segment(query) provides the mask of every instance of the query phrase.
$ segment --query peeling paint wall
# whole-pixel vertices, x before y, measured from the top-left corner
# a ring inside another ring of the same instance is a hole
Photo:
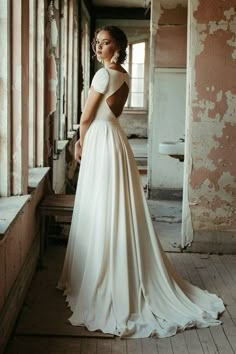
[[[158,29],[156,34],[155,43],[155,67],[165,67],[186,68],[186,59],[187,37],[187,8],[178,5],[171,9],[168,9],[161,7],[161,11],[158,23]]]
[[[150,194],[151,198],[160,198],[167,195],[171,198],[180,198],[183,187],[183,172],[184,164],[178,160],[159,152],[159,144],[165,141],[177,141],[184,137],[185,127],[186,75],[186,59],[187,37],[187,8],[170,1],[162,6],[153,14],[157,27],[154,36],[154,50],[153,67],[151,67],[151,76],[150,80],[151,84],[153,79],[153,94],[150,111],[149,128],[149,166],[148,181]]]
[[[187,171],[189,184],[188,191],[188,197],[189,209],[193,232],[200,235],[210,231],[222,232],[222,243],[227,234],[236,239],[236,110],[236,82],[235,78],[236,68],[236,1],[228,0],[223,1],[217,0],[208,2],[204,0],[190,0],[190,33],[191,41],[189,51],[190,60],[189,67],[190,86],[189,93],[189,113],[187,117],[188,125],[188,162]],[[197,241],[194,236],[192,240]]]

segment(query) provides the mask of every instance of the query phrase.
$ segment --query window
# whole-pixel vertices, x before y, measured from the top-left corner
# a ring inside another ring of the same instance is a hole
[[[147,43],[143,41],[138,43],[129,44],[127,51],[127,59],[124,65],[125,69],[129,72],[131,80],[130,87],[130,93],[127,101],[125,107],[128,109],[147,109],[147,97],[145,93],[145,88],[147,84],[146,81],[146,76],[147,78],[145,66],[146,59]]]

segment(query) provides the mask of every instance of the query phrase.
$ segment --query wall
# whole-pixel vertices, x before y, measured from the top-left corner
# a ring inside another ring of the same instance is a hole
[[[125,133],[127,137],[130,137],[147,138],[148,134],[148,128],[147,119],[148,115],[146,111],[137,112],[129,113],[128,111],[124,111],[122,115],[120,116],[119,121],[121,126]]]
[[[178,160],[159,153],[158,148],[159,143],[166,141],[177,141],[181,138],[184,138],[185,130],[186,81],[186,59],[187,37],[187,8],[180,5],[170,6],[168,9],[157,6],[152,17],[152,44],[153,48],[151,53],[153,62],[150,73],[150,77],[152,97],[150,110],[149,141],[149,168],[148,179],[150,196],[153,198],[170,197],[181,197],[181,191],[183,187],[183,174],[184,164]]]
[[[182,162],[167,155],[160,154],[158,150],[158,144],[165,141],[178,141],[179,139],[184,137],[185,125],[185,111],[186,89],[186,69],[181,69],[169,68],[165,69],[161,68],[155,68],[154,75],[154,93],[158,99],[154,100],[154,117],[152,133],[153,135],[153,143],[151,165],[151,184],[153,189],[152,192],[152,197],[158,196],[161,197],[161,189],[177,189],[179,190],[183,188],[183,162]]]
[[[231,252],[236,252],[236,147],[235,149],[236,135],[236,83],[235,79],[236,67],[236,0],[230,0],[222,1],[216,0],[209,3],[204,0],[190,0],[189,21],[190,40],[189,45],[188,96],[187,117],[186,115],[187,154],[185,176],[185,192],[183,216],[183,246],[194,241],[191,249]]]
[[[26,195],[22,197],[13,197],[1,199],[1,206],[4,201],[4,210],[9,210],[9,215],[12,214],[11,210],[17,209],[18,202],[16,198],[27,200],[14,218],[6,232],[0,241],[0,330],[0,352],[1,354],[10,335],[18,315],[29,285],[37,265],[39,253],[39,216],[36,210],[41,199],[48,191],[48,186],[47,179],[44,177],[40,184],[38,184],[37,188],[33,189],[30,195]],[[23,282],[17,283],[18,278],[22,278]],[[23,270],[25,263],[27,271]],[[14,199],[12,204],[12,199]]]

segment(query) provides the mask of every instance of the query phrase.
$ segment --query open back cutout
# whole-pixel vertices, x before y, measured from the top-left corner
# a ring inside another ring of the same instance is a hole
[[[127,99],[129,91],[129,88],[126,82],[125,81],[117,91],[116,91],[106,99],[107,104],[114,115],[115,117],[119,117],[121,114],[123,110],[123,108]]]

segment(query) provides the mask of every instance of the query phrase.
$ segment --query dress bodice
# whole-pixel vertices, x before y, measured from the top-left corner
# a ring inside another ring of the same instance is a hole
[[[95,116],[94,120],[113,120],[117,118],[111,110],[107,103],[107,99],[112,95],[125,83],[129,86],[129,74],[126,72],[120,72],[120,71],[108,68],[101,68],[95,75],[92,81],[91,86],[97,91],[104,94]]]

